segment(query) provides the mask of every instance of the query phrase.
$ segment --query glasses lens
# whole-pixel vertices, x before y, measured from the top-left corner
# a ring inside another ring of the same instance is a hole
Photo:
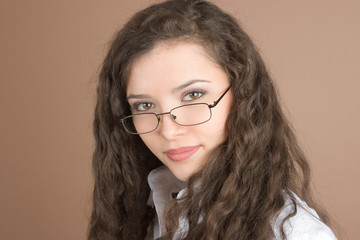
[[[200,104],[193,104],[189,105],[181,106],[172,110],[171,114],[173,118],[178,124],[187,126],[199,124],[203,123],[207,121],[211,118],[211,111],[207,104],[203,103],[198,103]]]
[[[140,134],[150,132],[156,129],[159,123],[156,115],[151,113],[143,113],[145,114],[133,115],[129,116],[123,119],[123,124],[127,131],[131,132],[129,133]]]

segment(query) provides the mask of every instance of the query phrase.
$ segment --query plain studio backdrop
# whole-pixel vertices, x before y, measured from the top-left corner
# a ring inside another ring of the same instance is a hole
[[[0,197],[0,240],[33,240],[46,239],[59,240],[86,239],[87,225],[90,214],[92,189],[91,157],[94,146],[92,123],[97,75],[111,37],[133,13],[157,1],[107,0],[103,1],[87,0],[66,0],[62,1],[36,0],[1,0],[0,5]],[[360,26],[360,1],[311,0],[299,1],[277,0],[216,0],[218,5],[238,18],[258,47],[277,85],[285,111],[294,125],[300,141],[306,153],[313,170],[313,181],[318,199],[327,209],[342,231],[344,239],[358,239],[360,232],[358,217],[360,213],[359,174],[360,99],[359,95],[360,81]]]

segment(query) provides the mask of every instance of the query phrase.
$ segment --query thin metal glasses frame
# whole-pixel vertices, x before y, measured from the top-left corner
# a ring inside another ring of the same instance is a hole
[[[129,115],[122,118],[120,120],[124,128],[128,133],[136,135],[144,134],[149,133],[154,131],[158,128],[160,121],[160,116],[169,114],[172,120],[177,124],[181,126],[193,126],[202,124],[209,121],[212,117],[212,113],[211,109],[215,107],[230,89],[231,87],[230,85],[223,94],[215,101],[211,104],[203,103],[199,103],[187,104],[176,107],[172,109],[168,112],[160,113],[141,113]],[[176,109],[188,106],[192,106],[193,105],[207,105],[210,111],[210,116],[208,120],[199,123],[193,124],[181,124],[176,121],[176,116],[171,114],[172,111]],[[157,117],[158,123],[157,121],[157,125],[153,130],[146,132],[139,133],[135,133],[133,132],[128,130],[124,122],[125,122],[126,119],[131,118],[138,115],[147,115],[145,114],[154,115]]]

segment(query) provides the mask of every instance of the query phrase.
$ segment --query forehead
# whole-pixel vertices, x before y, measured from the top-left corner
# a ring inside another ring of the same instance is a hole
[[[197,79],[208,80],[215,83],[219,81],[223,80],[225,72],[222,69],[205,50],[200,44],[189,42],[170,41],[172,42],[160,42],[150,51],[141,56],[132,63],[127,86],[127,94],[131,93],[135,93],[139,94],[155,90],[160,91],[159,86],[162,89],[170,89],[182,84],[187,81]]]

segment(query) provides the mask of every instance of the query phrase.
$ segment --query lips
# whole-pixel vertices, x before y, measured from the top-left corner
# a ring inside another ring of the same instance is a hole
[[[170,160],[178,162],[183,161],[190,157],[191,156],[196,153],[201,146],[199,144],[198,146],[182,147],[175,149],[170,149],[166,151],[165,152],[165,153],[168,157]]]

